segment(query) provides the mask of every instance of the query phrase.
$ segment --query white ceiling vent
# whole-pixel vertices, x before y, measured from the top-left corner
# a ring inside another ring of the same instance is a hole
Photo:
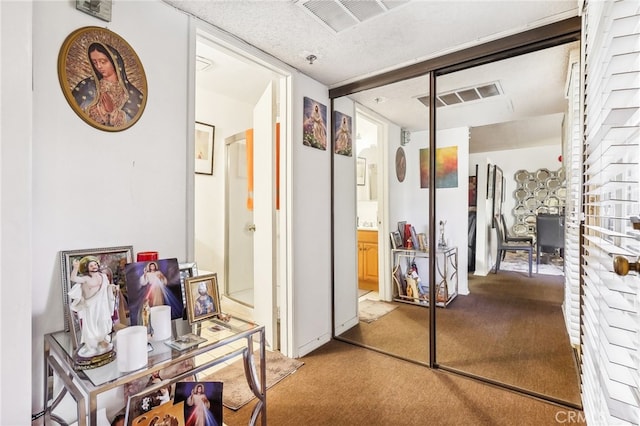
[[[473,87],[470,87],[442,93],[437,95],[436,100],[436,106],[441,107],[477,101],[491,97],[502,95],[503,92],[499,82],[492,82]],[[429,95],[417,97],[417,99],[426,106],[429,107]]]
[[[381,15],[398,6],[408,3],[411,0],[294,0],[296,4],[333,32],[338,33],[374,17]]]

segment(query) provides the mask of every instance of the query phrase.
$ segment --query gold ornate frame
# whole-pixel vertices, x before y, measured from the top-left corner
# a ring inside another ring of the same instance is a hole
[[[74,31],[65,39],[60,50],[58,60],[58,76],[61,88],[67,101],[76,114],[91,126],[101,130],[115,132],[124,130],[134,125],[141,116],[145,108],[148,95],[146,76],[141,62],[133,48],[117,34],[104,28],[96,27],[84,27]],[[97,49],[107,57],[115,70],[117,84],[109,83],[91,62],[89,56],[89,47],[93,50]]]
[[[213,272],[213,274],[202,275],[195,277],[191,277],[185,278],[185,295],[187,302],[188,320],[190,324],[193,324],[209,318],[214,318],[221,314],[220,296],[218,287],[217,274]],[[198,289],[201,283],[205,284],[207,290],[207,294],[213,299],[214,308],[212,312],[208,312],[200,315],[196,315],[195,308],[196,300],[198,296]]]

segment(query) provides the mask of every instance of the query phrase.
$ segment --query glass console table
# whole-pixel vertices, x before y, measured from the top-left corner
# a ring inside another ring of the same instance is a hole
[[[428,261],[418,262],[419,259],[428,260],[429,251],[399,248],[392,250],[392,274],[394,301],[429,306]],[[435,285],[436,291],[436,306],[445,307],[458,295],[458,254],[457,247],[446,247],[436,249],[436,281]],[[417,266],[420,272],[411,273],[413,263]],[[414,278],[407,280],[407,275]]]
[[[61,331],[44,335],[44,378],[45,424],[57,423],[65,424],[64,420],[52,412],[68,392],[73,397],[77,406],[78,425],[97,425],[97,398],[99,394],[149,376],[164,369],[189,361],[193,367],[171,378],[144,389],[144,393],[150,392],[193,376],[198,373],[236,357],[242,355],[245,373],[250,388],[258,400],[251,417],[250,424],[255,425],[260,417],[261,425],[266,425],[266,395],[265,332],[263,326],[233,317],[228,323],[216,319],[203,321],[192,326],[185,321],[179,320],[173,321],[174,337],[192,332],[207,340],[191,348],[181,351],[170,348],[164,341],[150,342],[153,348],[148,354],[148,363],[146,367],[127,373],[118,371],[117,360],[96,368],[87,370],[74,370],[72,339],[69,332]],[[53,376],[54,372],[62,382],[62,388],[57,396],[53,397]],[[259,350],[259,368],[255,367],[254,342],[258,340]],[[184,328],[183,332],[176,332],[180,327]]]

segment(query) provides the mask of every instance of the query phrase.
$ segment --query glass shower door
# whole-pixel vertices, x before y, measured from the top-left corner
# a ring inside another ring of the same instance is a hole
[[[253,239],[255,228],[253,214],[253,209],[248,208],[248,200],[249,194],[247,167],[247,152],[246,133],[242,132],[230,137],[225,140],[227,157],[226,174],[226,228],[225,285],[225,294],[235,301],[250,307],[254,307],[254,278]]]

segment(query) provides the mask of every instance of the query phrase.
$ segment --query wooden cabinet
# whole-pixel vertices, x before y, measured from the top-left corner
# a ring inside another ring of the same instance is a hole
[[[378,231],[358,230],[358,288],[365,290],[378,291]]]

